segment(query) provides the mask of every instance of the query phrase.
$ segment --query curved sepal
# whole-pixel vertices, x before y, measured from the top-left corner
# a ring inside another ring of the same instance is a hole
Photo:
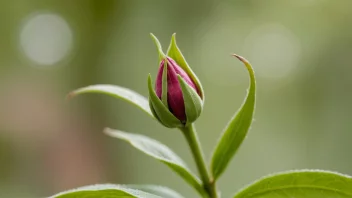
[[[151,110],[155,113],[158,120],[165,126],[169,128],[173,128],[182,127],[184,126],[181,121],[174,116],[158,97],[155,92],[153,88],[151,77],[151,76],[149,73],[148,80],[148,85],[150,105]]]
[[[194,122],[200,115],[202,111],[203,107],[203,102],[196,91],[186,83],[184,79],[179,75],[178,76],[178,80],[180,84],[182,90],[183,100],[184,98],[185,109],[187,121],[186,122],[186,126],[188,126]]]
[[[199,80],[195,74],[189,66],[181,52],[176,43],[176,34],[175,32],[172,36],[170,44],[167,52],[167,56],[168,56],[171,58],[189,75],[196,85],[200,93],[200,96],[204,102],[204,91],[201,84]]]
[[[159,41],[154,34],[150,33],[151,36],[157,48],[159,55],[159,62],[166,57],[164,53],[163,52],[161,45]]]
[[[162,124],[158,117],[158,116],[155,111],[152,104],[151,100],[149,98],[148,103],[149,101],[149,107],[151,111],[152,114],[157,121]]]

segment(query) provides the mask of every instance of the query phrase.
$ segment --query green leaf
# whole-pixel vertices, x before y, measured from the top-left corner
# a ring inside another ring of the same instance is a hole
[[[126,185],[129,187],[133,189],[137,189],[142,191],[157,195],[164,198],[182,198],[184,197],[177,192],[167,187],[155,185]]]
[[[157,116],[158,120],[165,126],[171,128],[182,127],[184,126],[179,119],[176,118],[162,102],[158,97],[155,92],[153,88],[152,82],[150,74],[149,74],[148,78],[148,82],[149,100],[150,100],[152,105],[151,107]]]
[[[154,118],[149,106],[148,99],[134,91],[127,88],[122,87],[114,85],[106,85],[100,84],[102,85],[93,85],[81,88],[71,92],[68,96],[69,98],[86,93],[99,93],[108,95],[112,96],[116,98],[122,99],[138,107],[148,114],[149,115]]]
[[[202,99],[199,97],[198,93],[185,82],[180,75],[177,75],[182,91],[182,93],[184,101],[186,114],[187,120],[186,126],[193,123],[200,115],[202,111],[203,105]]]
[[[235,198],[352,198],[352,177],[337,173],[318,170],[301,170],[299,171],[292,171],[281,173],[279,173],[265,177],[244,188],[233,197]]]
[[[189,169],[181,159],[180,157],[176,155],[173,151],[166,146],[159,142],[155,140],[145,136],[137,134],[128,133],[117,130],[109,129],[107,127],[104,131],[107,135],[124,140],[128,142],[133,146],[139,150],[152,157],[160,161],[165,164],[178,174],[195,189],[201,194],[205,193],[199,180],[196,176],[193,175]]]
[[[230,121],[224,131],[214,151],[211,162],[211,169],[214,179],[217,179],[224,171],[228,165],[230,161],[235,154],[238,149],[245,138],[252,122],[255,107],[256,89],[256,84],[254,72],[251,66],[247,60],[237,55],[233,55],[237,58],[244,63],[249,73],[250,79],[250,87],[244,103],[242,105],[239,110]]]
[[[87,186],[63,192],[55,195],[49,198],[165,198],[160,196],[139,190],[133,189],[123,185],[101,184],[99,185],[95,185]]]
[[[150,34],[157,48],[159,55],[159,62],[163,59],[165,58],[165,54],[163,53],[161,45],[159,41],[156,37],[156,36],[151,33]]]
[[[195,74],[189,66],[180,50],[177,45],[176,42],[176,34],[175,32],[172,36],[170,44],[167,52],[167,56],[168,56],[174,60],[191,78],[195,83],[199,89],[201,98],[202,98],[204,102],[204,91],[201,84],[199,80]]]

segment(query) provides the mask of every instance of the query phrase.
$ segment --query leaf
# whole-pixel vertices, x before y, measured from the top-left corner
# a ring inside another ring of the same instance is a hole
[[[211,169],[214,179],[217,179],[224,171],[228,165],[230,161],[235,154],[238,149],[245,138],[252,122],[255,107],[256,89],[256,84],[254,72],[251,66],[247,60],[237,55],[233,55],[237,58],[244,63],[249,73],[250,79],[250,87],[244,103],[242,105],[239,110],[230,121],[223,133],[214,151],[211,162]]]
[[[199,180],[196,176],[194,176],[179,156],[178,156],[170,149],[168,147],[157,141],[148,137],[142,135],[129,133],[111,129],[107,128],[104,131],[107,135],[124,140],[128,142],[133,146],[139,150],[152,157],[160,161],[165,164],[178,174],[188,183],[201,194],[205,193]]]
[[[49,198],[165,198],[160,196],[139,190],[133,189],[123,185],[104,184],[100,184],[98,185],[94,185],[82,187],[57,194]]]
[[[142,191],[157,195],[164,198],[182,198],[184,197],[177,192],[167,187],[155,185],[126,185],[129,187],[133,189],[137,189]]]
[[[200,95],[204,102],[204,91],[201,84],[199,80],[192,70],[189,66],[180,50],[177,45],[176,42],[176,34],[175,32],[172,36],[170,44],[167,52],[167,56],[168,56],[174,60],[182,69],[186,71],[186,72],[191,78],[195,83],[199,89]]]
[[[281,173],[279,173],[265,177],[244,188],[233,197],[235,198],[352,198],[352,177],[333,172],[317,170],[301,170],[299,171],[292,171]]]
[[[81,88],[71,92],[68,96],[69,98],[86,93],[100,93],[112,96],[126,101],[138,107],[148,114],[149,115],[154,118],[149,106],[148,99],[136,92],[127,88],[122,87],[115,85],[106,85],[102,84],[100,85],[93,85]]]

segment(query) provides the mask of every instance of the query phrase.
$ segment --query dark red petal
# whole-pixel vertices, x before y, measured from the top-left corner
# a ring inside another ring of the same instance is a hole
[[[184,121],[186,120],[185,109],[183,97],[182,92],[182,90],[178,81],[177,74],[174,67],[170,64],[168,68],[168,73],[167,77],[168,83],[168,103],[170,111],[176,116],[179,120]]]
[[[191,86],[199,95],[199,91],[196,85],[190,77],[180,66],[176,64],[174,60],[170,59],[168,59],[168,60],[175,70],[175,72],[181,76],[189,86]]]
[[[162,93],[162,77],[164,66],[164,60],[162,60],[160,64],[159,69],[157,75],[155,86],[156,95],[161,99]]]
[[[170,112],[181,121],[185,121],[186,117],[184,101],[181,87],[178,81],[177,75],[180,75],[184,79],[186,83],[199,93],[199,91],[196,85],[187,73],[171,58],[167,58],[168,60],[167,84],[167,90],[168,104]],[[162,94],[162,78],[164,67],[164,60],[162,60],[160,64],[156,80],[155,87],[156,94],[161,100]]]

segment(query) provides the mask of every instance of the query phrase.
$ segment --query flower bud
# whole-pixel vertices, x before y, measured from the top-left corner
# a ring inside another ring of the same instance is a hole
[[[173,59],[167,57],[167,59],[164,59],[161,61],[159,69],[156,80],[155,90],[158,97],[162,100],[162,93],[163,73],[165,61],[167,61],[167,79],[166,77],[167,83],[167,101],[169,110],[182,122],[186,122],[186,115],[184,101],[181,87],[178,81],[177,74],[193,89],[198,93],[199,93],[195,84],[185,71],[179,66],[176,63]]]
[[[160,44],[156,38],[152,35],[155,42],[158,48],[160,62],[155,84],[155,90],[153,87],[150,75],[148,79],[149,99],[149,103],[151,110],[158,121],[165,126],[171,128],[179,127],[179,128],[187,126],[195,121],[199,116],[202,110],[204,97],[202,88],[200,83],[184,59],[176,44],[175,35],[173,35],[167,56],[163,54]]]

